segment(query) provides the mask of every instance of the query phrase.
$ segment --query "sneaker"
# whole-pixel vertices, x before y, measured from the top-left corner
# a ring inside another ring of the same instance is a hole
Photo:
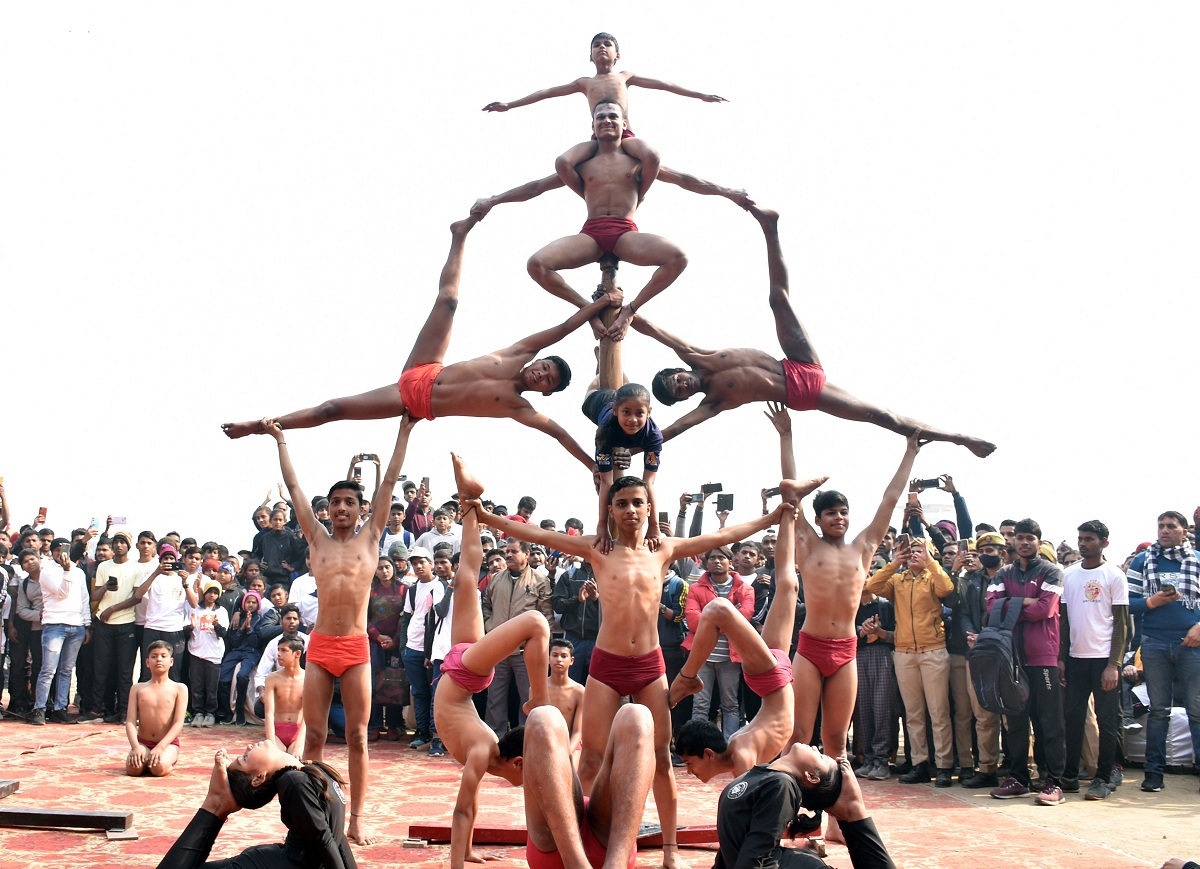
[[[1142,783],[1140,789],[1145,792],[1158,792],[1162,791],[1164,785],[1162,773],[1156,773],[1146,772]]]
[[[854,775],[858,778],[867,778],[869,773],[874,769],[876,765],[874,761],[868,760],[859,767],[854,770]]]
[[[928,783],[931,779],[927,762],[922,762],[914,765],[910,771],[900,776],[897,780],[903,784]]]
[[[885,761],[877,761],[875,765],[866,777],[870,780],[877,781],[883,781],[888,779],[891,774],[890,765]]]
[[[378,742],[381,738],[382,733],[379,728],[368,730],[368,734],[367,738],[368,742]]]
[[[428,745],[430,741],[428,735],[417,733],[409,743],[409,749],[417,749],[422,748]]]
[[[1123,780],[1123,767],[1118,764],[1114,764],[1110,777],[1109,783],[1114,790],[1122,784]]]
[[[434,757],[440,757],[445,756],[446,750],[442,741],[439,737],[434,736],[430,743],[429,752],[429,756]]]
[[[407,734],[405,729],[393,726],[390,726],[387,731],[386,738],[388,741],[397,742],[402,740]]]
[[[103,723],[108,724],[120,724],[125,722],[126,715],[114,713],[103,716]]]
[[[995,788],[999,786],[998,775],[994,772],[985,772],[979,771],[961,783],[962,787],[968,789]]]
[[[1143,728],[1142,724],[1134,720],[1130,719],[1123,723],[1123,729],[1128,732],[1134,732],[1142,730]]]
[[[1095,778],[1085,794],[1085,800],[1097,801],[1106,799],[1115,789],[1110,783],[1098,778]]]
[[[55,710],[51,712],[49,719],[53,723],[69,725],[74,725],[79,723],[78,718],[70,713],[65,709],[60,710]]]
[[[1080,782],[1082,778],[1082,774],[1079,778],[1062,778],[1058,780],[1058,784],[1061,790],[1065,793],[1078,793],[1080,790]]]
[[[1035,800],[1040,805],[1052,806],[1059,805],[1066,801],[1062,788],[1056,784],[1052,780],[1048,780],[1044,788],[1036,795]]]
[[[78,723],[83,724],[103,723],[105,717],[102,711],[88,711],[78,715]]]
[[[952,786],[953,782],[953,770],[949,768],[939,768],[934,782],[935,787],[940,788],[947,788]]]
[[[39,726],[44,726],[46,722],[45,714],[44,710],[38,709],[29,714],[28,724]]]
[[[1030,792],[1029,788],[1018,781],[1015,777],[1010,776],[1005,779],[1002,785],[993,789],[990,793],[993,798],[1000,799],[1012,799],[1028,795]]]

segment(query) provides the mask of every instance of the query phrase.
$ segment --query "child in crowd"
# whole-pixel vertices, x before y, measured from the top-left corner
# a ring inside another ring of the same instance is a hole
[[[595,450],[596,465],[601,478],[599,493],[600,514],[595,547],[606,556],[612,549],[613,544],[608,527],[608,495],[613,479],[613,449],[642,450],[644,458],[643,480],[650,500],[650,516],[657,510],[654,483],[663,442],[661,431],[651,418],[650,394],[643,385],[626,383],[619,389],[594,389],[586,396],[582,409],[585,415],[596,425]],[[657,548],[659,533],[657,523],[651,523],[645,538],[652,551]]]
[[[258,662],[260,654],[258,629],[264,619],[261,613],[262,595],[257,590],[250,589],[243,596],[240,610],[234,613],[227,636],[228,649],[222,662],[218,691],[222,717],[217,723],[227,723],[234,719],[239,727],[245,724],[245,712],[250,673]],[[225,708],[235,676],[237,689],[235,710],[231,716]]]
[[[266,676],[264,699],[264,722],[266,737],[281,749],[297,757],[302,753],[306,734],[303,717],[304,672],[300,667],[301,654],[304,650],[304,643],[297,636],[280,639],[277,651],[279,669]]]
[[[179,757],[180,746],[179,735],[183,726],[188,702],[187,686],[169,679],[173,658],[171,645],[163,641],[154,641],[148,646],[146,663],[150,673],[150,681],[135,683],[130,691],[126,721],[126,732],[132,749],[126,759],[126,774],[137,777],[148,772],[155,776],[165,776],[171,772]]]
[[[570,736],[570,744],[572,752],[577,752],[581,744],[581,735],[584,686],[571,679],[569,675],[570,667],[574,664],[573,645],[568,639],[551,639],[549,652],[550,664],[550,672],[548,678],[548,697],[549,703],[559,709],[565,718]],[[572,759],[577,762],[578,754],[572,754]]]
[[[198,595],[193,584],[187,584],[186,589],[189,606],[189,623],[192,631],[187,646],[189,655],[188,676],[191,688],[192,726],[209,727],[215,724],[219,678],[225,650],[224,639],[229,627],[229,617],[225,609],[216,604],[222,592],[221,584],[215,579],[207,578],[200,582],[200,594]]]

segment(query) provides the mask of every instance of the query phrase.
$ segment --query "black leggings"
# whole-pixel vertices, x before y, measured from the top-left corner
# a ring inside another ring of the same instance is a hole
[[[207,862],[208,855],[225,821],[201,808],[160,862],[158,869],[258,869],[301,869],[305,864],[291,857],[285,845],[277,844],[254,846],[231,858]]]

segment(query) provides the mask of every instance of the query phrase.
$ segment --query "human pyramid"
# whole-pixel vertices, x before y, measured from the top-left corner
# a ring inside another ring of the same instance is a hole
[[[484,111],[503,111],[576,91],[588,96],[593,137],[558,157],[555,174],[475,203],[468,217],[451,225],[451,243],[434,304],[396,383],[261,421],[226,424],[229,438],[268,433],[277,441],[282,472],[309,548],[321,606],[308,646],[304,701],[304,760],[321,761],[334,682],[339,678],[346,717],[351,794],[348,838],[362,845],[373,841],[362,820],[368,791],[367,723],[372,698],[366,608],[387,510],[376,510],[356,533],[362,487],[352,480],[335,483],[328,493],[331,532],[318,522],[297,480],[283,432],[339,420],[401,417],[396,446],[371,503],[389,504],[415,422],[444,416],[507,417],[552,436],[597,477],[599,499],[596,535],[571,537],[492,514],[482,506],[483,484],[452,454],[463,524],[460,562],[453,586],[452,643],[434,700],[439,735],[464,770],[451,826],[451,868],[481,859],[471,845],[483,775],[497,775],[524,787],[530,866],[632,866],[646,795],[652,790],[662,830],[664,867],[677,867],[676,787],[671,764],[670,706],[702,687],[696,673],[722,634],[740,651],[747,685],[764,699],[759,714],[729,740],[693,721],[677,737],[676,750],[703,780],[726,771],[739,778],[719,798],[720,865],[745,855],[753,832],[794,819],[801,808],[829,811],[858,865],[892,865],[865,810],[854,775],[844,775],[846,740],[856,692],[854,619],[867,571],[923,442],[955,442],[985,457],[995,446],[978,438],[946,432],[869,404],[827,382],[818,355],[791,302],[775,212],[759,207],[748,195],[673,170],[628,129],[628,87],[650,87],[713,102],[722,99],[616,69],[617,39],[601,32],[590,43],[596,74],[507,103],[490,103]],[[526,613],[485,634],[477,584],[483,557],[480,524],[527,542],[548,545],[591,562],[604,614],[585,690],[581,751],[576,762],[565,717],[548,701],[546,680],[532,678],[527,724],[499,739],[478,717],[471,696],[489,684],[494,666],[521,647],[530,674],[547,673],[549,626],[539,612]],[[758,220],[766,240],[770,305],[784,359],[753,349],[702,350],[647,321],[642,309],[682,274],[687,258],[674,242],[640,231],[631,219],[655,179],[732,200]],[[568,320],[473,360],[444,364],[457,306],[465,239],[497,204],[522,201],[564,185],[584,199],[588,218],[579,233],[553,241],[529,258],[528,272],[542,287],[579,308]],[[663,443],[706,420],[749,402],[766,402],[781,443],[780,505],[761,519],[691,538],[658,537],[654,482]],[[779,523],[776,592],[761,636],[720,596],[705,605],[684,670],[669,687],[658,636],[663,578],[669,564],[682,557],[726,558],[726,546]],[[907,437],[905,454],[870,524],[848,541],[848,504],[837,491],[817,493],[813,528],[798,507],[827,477],[798,481],[786,408],[872,423]],[[532,390],[547,395],[569,387],[572,370],[562,358],[538,355],[589,321],[600,343],[601,373],[585,398],[583,411],[597,427],[596,450],[588,451],[523,396]],[[630,303],[613,288],[588,301],[558,274],[608,256],[656,269]],[[645,386],[621,382],[620,343],[630,327],[674,350],[687,368],[663,369]],[[701,405],[661,430],[651,419],[651,394],[666,406],[702,393]],[[797,569],[804,576],[807,616],[794,662],[787,660],[798,588]],[[643,476],[616,476],[613,453],[619,448],[644,454]],[[824,754],[808,746],[820,705]],[[219,759],[213,782],[224,781]],[[786,831],[775,828],[773,848]]]

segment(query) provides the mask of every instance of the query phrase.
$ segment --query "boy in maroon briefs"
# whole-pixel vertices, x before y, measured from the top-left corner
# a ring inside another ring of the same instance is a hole
[[[439,291],[433,308],[418,335],[399,381],[361,394],[333,399],[311,408],[285,414],[274,421],[282,429],[313,427],[337,420],[361,420],[399,417],[406,413],[414,420],[448,416],[507,417],[552,436],[591,471],[595,459],[552,419],[536,411],[521,393],[532,390],[549,396],[570,384],[570,367],[557,355],[534,359],[544,348],[561,340],[608,306],[620,306],[620,295],[606,296],[584,305],[582,310],[562,324],[527,337],[508,347],[468,361],[443,365],[457,308],[465,237],[479,218],[471,217],[451,225],[452,245],[440,278]],[[231,439],[265,432],[261,421],[223,424],[222,428]]]
[[[148,681],[136,683],[131,688],[127,707],[126,732],[132,748],[126,759],[126,774],[133,776],[148,774],[158,777],[170,774],[179,758],[180,745],[179,734],[183,728],[188,702],[188,690],[186,685],[171,680],[169,674],[173,661],[172,648],[166,641],[156,640],[147,646],[146,665],[151,677]]]
[[[634,328],[672,349],[691,370],[672,368],[659,370],[650,384],[657,400],[668,406],[704,392],[702,404],[662,430],[666,441],[721,413],[752,401],[775,401],[799,411],[815,409],[851,421],[868,422],[906,436],[920,429],[923,439],[949,442],[965,446],[979,457],[988,456],[996,445],[974,437],[937,430],[917,421],[870,404],[827,382],[814,345],[791,304],[786,267],[783,260],[778,232],[778,214],[750,203],[747,207],[761,225],[766,241],[770,287],[769,302],[775,321],[778,339],[786,358],[779,360],[760,350],[749,348],[703,350],[666,332],[638,315],[632,322]]]
[[[471,696],[490,685],[495,665],[524,645],[524,658],[531,677],[529,709],[548,704],[549,624],[541,612],[529,611],[509,620],[485,634],[477,583],[484,553],[479,532],[478,499],[484,488],[465,468],[460,458],[452,454],[457,491],[464,511],[459,567],[454,580],[451,610],[451,650],[443,661],[434,700],[434,719],[447,750],[464,767],[452,819],[450,869],[462,869],[465,862],[481,862],[483,858],[473,850],[472,837],[480,787],[485,773],[500,776],[518,786],[522,784],[522,759],[519,747],[509,747],[520,740],[520,733],[509,733],[499,743],[492,729],[481,721]],[[556,708],[549,709],[561,718]]]
[[[661,609],[662,577],[668,563],[751,535],[775,523],[789,505],[781,504],[774,512],[758,520],[693,538],[663,537],[655,548],[648,545],[644,532],[649,512],[649,496],[644,481],[636,477],[621,477],[610,486],[608,503],[609,521],[616,524],[613,549],[605,555],[596,548],[597,536],[567,536],[481,511],[480,521],[516,538],[552,547],[588,560],[594,570],[604,616],[596,642],[586,686],[579,777],[582,791],[590,791],[600,770],[614,719],[626,691],[634,689],[633,702],[646,706],[653,715],[655,765],[652,787],[663,835],[664,865],[669,869],[678,866],[676,834],[676,791],[669,751],[671,732],[665,668],[659,646],[657,622]]]
[[[372,580],[378,560],[378,543],[384,532],[389,511],[375,510],[360,530],[356,531],[363,495],[361,484],[351,481],[336,482],[327,495],[331,532],[316,518],[310,502],[301,489],[280,426],[275,420],[263,419],[260,427],[277,441],[280,465],[302,533],[309,545],[309,565],[316,580],[320,606],[307,649],[303,703],[305,729],[304,760],[322,761],[335,677],[341,679],[341,696],[345,708],[351,794],[351,806],[347,837],[361,846],[374,842],[362,821],[369,776],[367,734],[372,686],[367,621],[367,610]],[[373,504],[390,504],[415,419],[406,413],[402,418],[392,456],[372,498]]]

